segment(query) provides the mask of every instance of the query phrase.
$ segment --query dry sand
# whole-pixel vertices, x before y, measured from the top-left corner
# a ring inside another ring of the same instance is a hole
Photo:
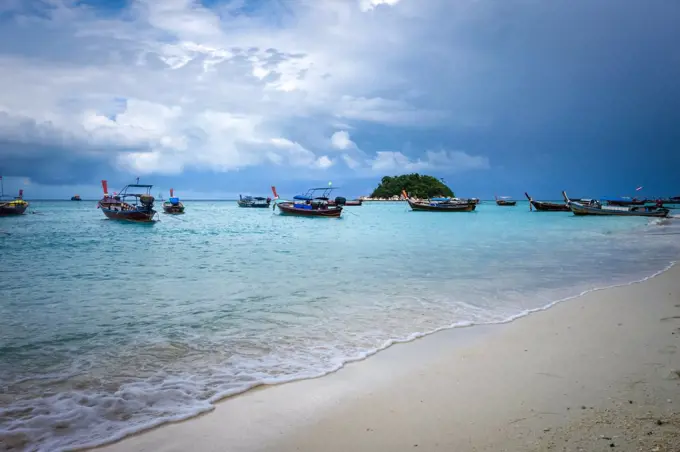
[[[593,292],[505,325],[482,326],[444,331],[407,344],[398,345],[329,376],[256,390],[220,403],[213,412],[193,420],[162,427],[106,447],[104,451],[306,451],[310,452],[409,451],[680,451],[680,265],[657,277],[639,284]]]

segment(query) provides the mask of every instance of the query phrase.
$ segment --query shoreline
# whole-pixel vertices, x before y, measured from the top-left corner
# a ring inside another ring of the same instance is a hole
[[[366,373],[372,368],[383,366],[397,355],[413,355],[412,350],[419,349],[423,356],[428,356],[431,352],[423,350],[423,344],[455,340],[451,345],[455,352],[462,352],[467,344],[476,342],[483,336],[483,341],[493,340],[509,328],[526,330],[530,319],[535,319],[530,323],[541,323],[546,314],[563,309],[573,310],[591,298],[608,298],[613,291],[625,291],[626,287],[636,286],[641,287],[652,286],[660,278],[669,279],[671,274],[680,274],[680,269],[673,262],[663,270],[641,280],[609,287],[592,289],[581,294],[555,301],[544,307],[526,312],[500,323],[475,325],[477,329],[451,325],[402,341],[394,341],[362,358],[347,362],[337,370],[323,374],[324,378],[314,377],[283,384],[260,385],[237,395],[227,397],[216,403],[214,409],[181,422],[168,423],[133,434],[115,442],[102,446],[97,450],[179,450],[183,449],[173,440],[167,441],[167,436],[190,437],[193,430],[201,430],[201,437],[207,442],[199,450],[216,450],[209,443],[213,441],[229,440],[232,445],[236,440],[240,445],[232,450],[290,450],[281,447],[278,438],[276,448],[271,449],[271,438],[266,441],[261,432],[249,440],[240,432],[252,430],[252,425],[242,418],[234,419],[235,411],[251,413],[266,424],[275,423],[282,416],[289,419],[282,430],[289,430],[285,436],[291,444],[291,450],[320,450],[305,448],[305,441],[314,433],[306,434],[302,440],[291,433],[319,422],[312,414],[329,411],[332,419],[333,406],[341,404],[340,400],[344,391],[337,392],[349,375],[353,375],[360,387],[374,380]],[[293,400],[300,399],[301,393],[310,391],[323,399],[330,397],[335,402],[330,405],[311,400],[300,410],[290,406]],[[391,369],[390,373],[407,374],[413,371],[414,363],[403,365],[403,359],[398,359],[400,369]],[[218,419],[228,423],[247,424],[227,431],[215,427]],[[260,404],[272,404],[276,405],[276,409],[263,409]],[[362,450],[362,444],[353,444],[349,449]],[[678,287],[673,286],[676,297]],[[384,367],[377,370],[384,374]],[[196,437],[188,445],[195,444]],[[402,346],[392,348],[395,343]],[[374,443],[373,447],[383,447]],[[433,360],[439,357],[430,355]],[[323,420],[325,416],[316,416]],[[367,356],[374,356],[368,361]],[[291,412],[296,415],[291,418]]]

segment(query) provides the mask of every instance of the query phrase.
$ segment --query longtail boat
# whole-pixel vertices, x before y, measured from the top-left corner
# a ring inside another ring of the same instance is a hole
[[[605,202],[607,206],[619,206],[623,207],[634,206],[642,206],[647,203],[647,199],[642,199],[626,197],[604,197],[600,199],[601,202]]]
[[[339,218],[342,213],[343,207],[346,201],[344,197],[335,197],[333,206],[329,205],[329,195],[335,188],[313,188],[309,190],[303,195],[295,195],[294,201],[274,202],[273,210],[278,207],[281,215],[288,215],[310,217]],[[275,188],[272,185],[272,189],[275,200],[279,198]]]
[[[359,199],[354,199],[356,200],[346,200],[346,203],[343,205],[346,207],[351,207],[362,206],[363,201]],[[335,205],[335,200],[331,199],[328,201],[331,206]]]
[[[620,206],[603,206],[601,202],[596,200],[589,200],[583,199],[578,202],[570,200],[564,190],[562,193],[565,201],[574,215],[581,216],[589,215],[612,216],[630,216],[653,217],[667,217],[671,211],[667,208],[656,206],[630,206],[626,207]]]
[[[4,183],[1,175],[0,177],[0,216],[15,216],[24,214],[29,205],[30,204],[23,199],[23,190],[19,189],[19,195],[13,199],[8,199],[9,197],[4,195]]]
[[[162,204],[163,209],[166,214],[183,214],[185,209],[183,204],[178,197],[174,197],[174,190],[172,187],[170,190],[170,198]]]
[[[654,202],[657,204],[661,203],[662,204],[672,204],[670,205],[680,204],[680,197],[676,196],[677,197],[661,198],[654,201],[649,200],[648,202]]]
[[[81,197],[79,195],[75,195],[71,197],[71,201],[82,201]]]
[[[572,210],[569,207],[566,203],[560,203],[541,201],[536,201],[529,195],[525,191],[525,195],[529,201],[530,205],[530,210],[534,208],[538,211],[568,212]]]
[[[512,200],[511,201],[509,197],[501,197],[495,196],[495,200],[497,205],[500,206],[514,206],[516,205],[516,201]]]
[[[268,208],[271,203],[271,198],[246,196],[244,197],[239,194],[239,199],[237,202],[239,207],[248,208]]]
[[[130,221],[135,222],[153,222],[156,212],[154,209],[154,198],[150,193],[152,185],[140,184],[131,184],[126,186],[117,194],[109,195],[108,190],[107,181],[102,179],[102,185],[104,193],[104,197],[99,201],[97,207],[101,209],[107,218],[114,220]],[[134,193],[129,190],[141,189],[142,193]]]
[[[461,200],[449,198],[434,198],[426,200],[416,200],[411,198],[404,189],[402,194],[413,211],[448,212],[471,212],[476,209],[477,203],[473,200]]]

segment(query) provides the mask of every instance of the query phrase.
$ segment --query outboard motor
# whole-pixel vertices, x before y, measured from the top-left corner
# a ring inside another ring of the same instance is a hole
[[[155,200],[153,196],[146,194],[139,196],[140,202],[141,204],[146,207],[152,207]]]
[[[342,206],[346,205],[346,198],[344,197],[340,197],[340,196],[335,198],[335,205],[338,206]]]

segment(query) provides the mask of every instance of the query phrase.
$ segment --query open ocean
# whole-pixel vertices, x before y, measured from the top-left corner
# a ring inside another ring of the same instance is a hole
[[[123,223],[107,220],[92,201],[74,202],[33,202],[28,210],[38,213],[0,220],[0,446],[13,444],[20,450],[55,451],[103,443],[166,421],[187,418],[211,409],[217,400],[257,386],[322,375],[400,341],[407,341],[442,328],[506,322],[588,290],[641,280],[663,270],[680,257],[680,220],[610,217],[575,217],[570,213],[529,212],[526,201],[515,207],[498,207],[488,200],[474,213],[411,212],[406,203],[366,203],[361,207],[347,207],[339,220],[279,216],[268,209],[241,209],[233,202],[186,202],[187,214],[175,218],[161,214],[161,221],[152,225]]]

